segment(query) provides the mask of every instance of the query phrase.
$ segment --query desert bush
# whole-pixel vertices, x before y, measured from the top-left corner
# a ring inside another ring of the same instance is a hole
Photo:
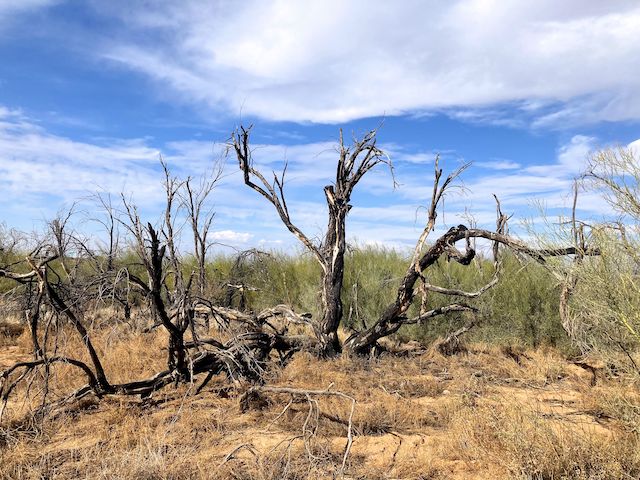
[[[504,253],[502,280],[478,301],[483,319],[471,336],[475,340],[498,344],[518,344],[529,346],[551,345],[568,350],[569,342],[560,322],[558,312],[558,281],[544,267],[532,262],[522,263],[514,255]],[[319,314],[320,279],[318,266],[313,258],[304,252],[292,255],[274,251],[249,259],[242,268],[233,270],[238,256],[221,254],[211,259],[209,286],[217,285],[217,300],[222,302],[225,284],[230,281],[247,285],[246,309],[256,311],[281,303],[289,304],[296,310]],[[406,269],[409,253],[383,247],[354,245],[349,248],[345,260],[345,274],[343,292],[345,328],[362,328],[363,324],[370,325],[394,298],[397,284]],[[475,268],[464,267],[455,262],[439,261],[431,273],[430,280],[437,285],[448,285],[454,288],[472,290],[490,279],[492,274],[492,263],[487,259],[478,258]],[[426,324],[404,326],[396,336],[403,341],[418,340],[428,344],[460,327],[465,321],[465,315],[456,313],[432,319]],[[451,299],[433,292],[429,297],[429,309],[446,305]],[[417,315],[418,304],[409,311]]]
[[[499,283],[476,301],[480,319],[478,326],[468,335],[471,340],[501,345],[515,344],[534,347],[546,345],[554,346],[569,353],[571,345],[560,321],[558,310],[558,281],[542,266],[534,262],[523,262],[513,255],[505,252],[503,262],[501,279]],[[491,279],[491,261],[478,259],[476,268],[466,268],[452,262],[439,261],[432,278],[433,283],[452,285],[458,288],[471,291]],[[427,344],[432,343],[436,338],[445,336],[463,325],[466,320],[466,314],[457,313],[435,318],[424,324],[405,327],[399,334],[403,340],[417,339]],[[436,307],[446,304],[447,299],[435,292],[429,299],[431,305]]]
[[[558,316],[558,282],[545,268],[534,263],[523,264],[512,255],[505,253],[502,280],[478,302],[484,319],[472,335],[472,339],[499,344],[516,343],[528,346],[552,345],[565,348],[568,342]],[[397,284],[406,269],[409,253],[377,246],[352,246],[346,255],[343,294],[345,328],[362,328],[363,324],[370,325],[395,297]],[[270,252],[259,260],[254,260],[245,267],[241,276],[233,278],[255,289],[247,292],[247,309],[255,311],[280,303],[290,304],[295,310],[319,314],[320,279],[318,266],[313,258],[305,253],[290,255],[279,252]],[[438,285],[449,285],[453,288],[472,290],[490,279],[492,266],[488,259],[478,259],[476,268],[468,268],[453,262],[439,261],[432,273],[431,281]],[[404,326],[397,335],[401,340],[419,340],[427,344],[461,326],[466,319],[460,314],[437,317],[421,325]],[[212,284],[219,285],[218,295],[222,294],[222,286],[232,277],[231,270],[235,259],[235,255],[219,255],[211,260]],[[451,299],[433,292],[429,298],[429,308],[446,305]],[[410,309],[411,314],[417,314],[419,304]]]
[[[581,225],[576,227],[575,221],[561,222],[555,237],[574,235],[576,243],[581,235],[599,252],[599,256],[580,258],[572,262],[555,262],[552,267],[568,288],[569,297],[567,318],[563,320],[564,326],[574,342],[583,352],[597,352],[611,364],[639,374],[640,368],[636,359],[640,346],[640,214],[640,161],[635,153],[628,149],[607,149],[591,155],[589,167],[582,184],[589,194],[596,194],[608,203],[617,216],[595,225]]]
[[[576,326],[575,339],[585,350],[596,350],[601,353],[617,351],[625,355],[629,361],[634,362],[633,357],[640,347],[640,280],[638,276],[639,262],[623,245],[622,238],[611,230],[604,229],[595,233],[594,237],[601,252],[600,258],[581,264],[577,274],[580,280],[575,292],[572,304],[573,319]]]
[[[568,348],[568,337],[562,327],[558,311],[559,294],[558,281],[542,266],[533,262],[522,263],[513,255],[505,254],[503,280],[486,294],[482,304],[487,319],[473,335],[474,339],[501,344],[515,343],[533,347],[549,345],[564,349]]]
[[[409,257],[395,250],[382,247],[366,246],[361,247],[353,246],[348,251],[345,261],[345,274],[343,292],[344,309],[345,313],[344,325],[348,327],[355,326],[362,329],[364,323],[368,325],[377,318],[386,306],[394,300],[396,286],[403,275]]]

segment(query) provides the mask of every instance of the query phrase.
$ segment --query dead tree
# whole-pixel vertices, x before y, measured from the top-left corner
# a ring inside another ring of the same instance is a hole
[[[553,272],[561,282],[562,286],[560,294],[559,310],[560,318],[563,327],[568,336],[573,340],[577,340],[576,330],[573,323],[569,308],[569,302],[572,295],[578,284],[579,277],[576,274],[575,270],[579,268],[585,256],[585,252],[588,248],[585,236],[585,225],[577,221],[576,217],[576,213],[578,197],[578,182],[575,180],[574,185],[571,222],[571,231],[573,243],[576,249],[576,253],[573,257],[569,271],[563,276]]]
[[[598,254],[594,251],[585,251],[574,246],[565,248],[545,249],[534,249],[506,234],[506,223],[508,219],[502,212],[497,197],[497,223],[495,232],[483,229],[471,228],[461,225],[451,228],[425,249],[426,240],[435,227],[438,208],[453,180],[465,170],[464,166],[448,176],[441,185],[442,170],[436,159],[435,174],[431,203],[428,212],[427,223],[416,245],[413,257],[401,282],[394,302],[386,307],[377,321],[369,327],[350,336],[345,343],[345,348],[352,354],[367,354],[375,347],[378,340],[396,332],[404,325],[426,322],[432,318],[452,312],[475,311],[475,307],[459,301],[433,309],[423,309],[418,316],[409,317],[408,313],[417,293],[417,284],[421,280],[423,291],[433,292],[463,300],[477,298],[498,283],[500,271],[499,245],[503,245],[540,263],[545,263],[545,257],[571,255]],[[464,265],[469,265],[477,254],[472,245],[472,239],[483,238],[493,243],[494,265],[494,274],[491,280],[476,291],[470,292],[433,285],[428,282],[427,272],[442,256]],[[464,251],[457,250],[456,243],[464,240]],[[459,334],[466,332],[470,328],[463,328]]]
[[[97,297],[101,302],[117,304],[122,307],[125,321],[131,321],[132,308],[131,289],[128,281],[128,270],[119,266],[119,259],[123,253],[120,249],[121,239],[119,226],[118,213],[113,204],[111,194],[104,195],[99,193],[94,196],[97,206],[102,214],[92,218],[90,220],[98,223],[102,227],[105,237],[104,241],[99,243],[95,252],[89,248],[85,248],[86,253],[92,260],[91,264],[95,270],[96,277],[101,280],[98,285]]]
[[[184,281],[184,290],[167,293],[167,275],[175,275],[172,270],[173,261],[181,262],[177,254],[172,260],[166,253],[170,235],[148,224],[144,228],[135,208],[125,201],[128,221],[123,220],[133,235],[140,259],[146,270],[146,278],[131,273],[126,277],[148,297],[155,314],[169,334],[167,368],[148,378],[116,383],[109,382],[100,353],[92,337],[97,325],[86,324],[85,313],[92,301],[100,300],[103,270],[89,268],[99,255],[79,254],[90,250],[67,227],[50,229],[48,237],[38,243],[35,249],[19,260],[0,258],[0,278],[13,282],[22,293],[37,292],[26,313],[29,319],[33,348],[32,360],[18,362],[0,373],[0,417],[11,395],[21,383],[44,380],[44,388],[39,390],[42,401],[38,415],[52,411],[92,394],[99,398],[108,395],[134,395],[149,396],[155,391],[173,383],[194,381],[196,375],[207,374],[199,389],[214,375],[221,373],[234,380],[243,379],[258,382],[262,377],[273,349],[284,355],[306,345],[306,338],[287,337],[276,325],[291,322],[306,322],[306,317],[297,315],[284,305],[268,309],[256,315],[210,306],[204,312],[218,319],[221,324],[237,324],[232,338],[225,343],[209,338],[185,340],[184,335],[197,309],[201,313],[206,303],[189,293],[192,288],[191,276]],[[47,396],[50,370],[59,365],[71,365],[86,378],[86,384],[53,403],[47,402]],[[59,350],[57,339],[64,321],[76,332],[87,353],[88,361],[77,357],[77,352]],[[58,325],[56,329],[40,325],[45,304],[51,312]],[[60,244],[66,245],[67,268],[60,263]],[[64,274],[65,270],[79,275],[71,278]],[[83,268],[68,267],[80,264]],[[60,222],[51,222],[54,227]]]
[[[200,295],[204,297],[206,286],[206,256],[210,247],[208,236],[215,213],[210,210],[206,210],[206,202],[222,175],[222,168],[217,166],[210,178],[202,177],[197,185],[192,177],[187,177],[179,194],[186,212],[192,232],[194,249],[194,256],[197,267],[198,289]]]
[[[136,252],[146,271],[147,279],[143,279],[131,273],[129,277],[136,287],[140,289],[149,300],[157,322],[167,330],[169,337],[167,365],[169,370],[176,373],[180,378],[185,379],[188,375],[188,370],[186,350],[184,344],[184,334],[189,326],[189,309],[187,305],[186,291],[173,239],[173,221],[171,217],[172,202],[175,194],[173,185],[170,181],[166,183],[167,189],[167,204],[165,215],[167,230],[159,232],[149,223],[143,225],[135,206],[130,204],[123,196],[123,202],[126,212],[126,220],[121,221],[132,235]],[[176,292],[167,294],[173,298],[180,296],[174,303],[176,309],[171,312],[167,305],[167,296],[164,291],[168,264],[174,268],[168,272],[173,274]],[[164,233],[166,243],[161,244],[160,235]],[[168,249],[174,251],[166,258]]]
[[[0,276],[11,280],[28,291],[33,289],[37,291],[35,299],[28,312],[28,318],[33,348],[33,361],[22,366],[28,370],[40,365],[48,365],[60,361],[76,366],[86,372],[90,389],[99,395],[113,391],[101,361],[82,318],[82,311],[91,293],[92,282],[80,283],[77,275],[82,259],[79,239],[68,231],[67,223],[72,213],[65,216],[56,218],[48,224],[49,236],[38,242],[36,247],[19,261],[0,269]],[[43,304],[47,304],[58,318],[66,319],[77,333],[89,356],[90,364],[71,358],[48,355],[46,336],[41,342],[38,336],[39,325]],[[17,383],[4,385],[0,392],[4,401]],[[68,250],[74,250],[73,260]],[[55,268],[54,263],[60,266]]]
[[[204,191],[176,179],[163,163],[166,201],[163,217],[157,226],[142,221],[135,206],[123,196],[123,212],[116,212],[108,198],[99,199],[107,214],[102,222],[108,237],[107,247],[96,250],[69,226],[72,212],[60,216],[47,224],[45,237],[34,240],[36,247],[28,254],[21,253],[0,230],[0,278],[16,285],[10,291],[28,320],[32,341],[33,359],[16,363],[0,373],[0,418],[11,394],[22,384],[26,385],[25,395],[35,395],[42,401],[37,415],[55,410],[92,394],[99,398],[109,395],[139,395],[145,397],[168,385],[194,381],[200,373],[206,376],[196,391],[201,390],[213,375],[222,374],[233,380],[261,381],[272,351],[278,352],[281,363],[300,348],[311,348],[308,337],[286,335],[288,323],[309,324],[308,316],[295,313],[284,304],[256,313],[239,311],[214,305],[201,295],[203,284],[195,285],[196,272],[187,270],[179,250],[177,221],[186,209],[198,245],[200,272],[204,272],[207,236],[213,215],[205,213],[204,200],[213,188],[205,184]],[[138,290],[147,300],[154,320],[168,332],[167,368],[148,378],[132,379],[123,383],[111,383],[93,337],[104,325],[92,322],[86,313],[109,299],[120,301],[118,294],[127,302],[131,290]],[[49,402],[50,371],[60,365],[72,366],[86,378],[86,384],[55,402]],[[195,334],[195,314],[212,318],[229,333],[227,342]],[[127,231],[137,257],[130,263],[120,256],[118,224]],[[78,336],[86,353],[86,359],[64,346],[65,324],[71,326]],[[32,382],[43,381],[43,388],[31,389]],[[191,327],[191,338],[184,338]]]
[[[224,298],[222,304],[225,307],[232,307],[234,303],[234,298],[238,297],[237,304],[237,309],[243,311],[247,309],[247,293],[251,291],[258,291],[257,287],[246,284],[246,278],[249,272],[253,271],[258,274],[264,276],[268,274],[265,264],[265,260],[271,254],[255,249],[249,249],[238,253],[231,268],[226,285],[224,285]]]
[[[344,258],[346,247],[346,217],[352,207],[350,203],[354,188],[367,172],[380,164],[386,164],[391,168],[390,160],[376,145],[377,130],[370,131],[360,139],[355,139],[350,147],[345,145],[343,135],[341,130],[338,151],[338,160],[334,184],[325,186],[324,191],[328,209],[328,225],[322,241],[319,245],[311,241],[292,221],[284,193],[285,176],[287,169],[286,162],[280,177],[274,173],[272,183],[258,170],[254,167],[249,140],[251,128],[240,127],[231,137],[231,145],[235,152],[246,185],[257,192],[273,205],[286,228],[312,253],[322,268],[322,291],[321,298],[322,318],[313,325],[319,342],[319,353],[323,356],[329,356],[341,352],[341,345],[337,333],[343,314],[343,305],[341,297],[344,272]]]

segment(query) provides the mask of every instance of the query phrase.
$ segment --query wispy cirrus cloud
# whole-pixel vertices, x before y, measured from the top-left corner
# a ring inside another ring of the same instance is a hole
[[[6,194],[5,198],[20,198],[24,204],[29,196],[54,199],[59,203],[72,201],[86,195],[90,191],[103,190],[115,192],[135,187],[141,199],[149,199],[151,180],[155,175],[153,167],[158,163],[159,151],[144,144],[142,140],[112,140],[105,144],[80,142],[51,134],[18,111],[0,107],[0,187]],[[45,202],[43,206],[48,207],[51,203]]]
[[[493,159],[495,160],[480,162],[476,162],[475,165],[481,167],[493,170],[510,170],[522,168],[521,164],[513,161],[502,159]]]
[[[158,218],[163,207],[164,195],[159,160],[161,152],[174,173],[182,177],[199,175],[211,169],[215,162],[225,162],[225,176],[216,189],[207,208],[217,213],[211,239],[223,244],[243,248],[257,245],[278,247],[295,245],[295,241],[283,226],[272,206],[256,193],[245,187],[233,158],[224,156],[225,144],[196,140],[167,142],[154,146],[149,139],[99,139],[83,142],[52,134],[21,112],[0,106],[0,189],[4,192],[0,203],[6,220],[19,227],[28,227],[29,223],[51,215],[64,205],[98,192],[131,195],[151,221]],[[493,193],[499,195],[505,210],[519,218],[532,215],[531,201],[536,199],[559,208],[569,205],[572,180],[584,167],[587,155],[597,144],[596,138],[577,134],[557,150],[556,156],[543,164],[523,166],[507,160],[494,160],[464,173],[464,189],[452,190],[445,202],[446,214],[440,216],[439,229],[466,221],[464,213],[469,209],[481,225],[492,226],[494,219]],[[394,190],[389,172],[382,167],[373,171],[364,179],[355,192],[348,230],[350,240],[362,243],[378,242],[389,246],[412,245],[419,234],[424,220],[424,209],[431,197],[432,168],[421,168],[433,164],[432,150],[396,148],[397,154],[391,149],[390,157],[395,164],[399,186]],[[293,145],[256,143],[253,153],[255,165],[266,173],[272,171],[279,172],[288,160],[288,181],[285,188],[292,219],[311,237],[319,240],[326,226],[326,209],[322,187],[332,181],[337,155],[335,142],[312,142]],[[581,197],[580,211],[588,216],[605,215],[607,206],[594,196]],[[441,165],[450,171],[464,160],[451,151]]]

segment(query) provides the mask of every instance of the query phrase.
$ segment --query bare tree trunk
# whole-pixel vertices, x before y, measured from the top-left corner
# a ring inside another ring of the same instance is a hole
[[[328,227],[321,245],[317,246],[292,222],[284,194],[284,186],[287,164],[280,177],[274,174],[273,183],[268,182],[261,172],[253,168],[249,140],[249,130],[240,126],[240,131],[233,134],[231,145],[235,151],[240,167],[244,174],[244,183],[260,194],[274,206],[284,224],[292,234],[296,236],[315,257],[322,269],[322,293],[321,298],[322,318],[315,325],[315,332],[318,336],[319,356],[331,356],[341,352],[341,345],[338,338],[338,330],[343,314],[343,306],[341,297],[344,273],[344,258],[346,247],[346,218],[351,207],[350,202],[353,189],[366,173],[377,165],[383,163],[391,167],[389,159],[376,145],[376,130],[371,131],[359,140],[355,140],[351,146],[346,147],[341,130],[340,135],[339,156],[336,172],[335,184],[324,188],[328,209]]]
[[[562,288],[560,293],[559,308],[559,314],[563,328],[567,334],[573,341],[577,341],[576,330],[574,320],[571,315],[569,303],[572,295],[578,284],[578,277],[575,272],[579,267],[583,261],[586,244],[584,232],[584,225],[577,222],[576,217],[576,213],[578,197],[578,182],[574,180],[574,192],[572,208],[571,227],[571,231],[576,252],[566,275],[562,279]]]
[[[192,231],[194,247],[194,256],[197,264],[198,284],[198,289],[200,296],[204,296],[206,288],[206,256],[210,245],[207,239],[212,222],[215,214],[211,211],[204,211],[208,197],[212,192],[222,175],[222,163],[214,165],[214,170],[211,177],[207,178],[202,178],[198,184],[194,186],[190,176],[184,183],[184,187],[180,195],[187,214]]]
[[[35,361],[43,357],[43,351],[39,343],[38,336],[38,326],[41,310],[41,305],[43,300],[44,294],[43,288],[38,284],[38,293],[29,311],[28,320],[31,334],[34,357]]]
[[[44,280],[47,293],[51,303],[58,312],[64,314],[71,322],[76,329],[82,340],[88,352],[94,367],[98,385],[103,392],[111,392],[112,388],[108,381],[100,359],[94,347],[87,330],[79,319],[71,309],[57,293],[46,280]]]
[[[162,284],[163,260],[165,252],[165,246],[160,247],[160,242],[156,231],[149,223],[147,229],[150,236],[150,268],[148,272],[149,276],[149,291],[154,309],[158,317],[162,324],[167,330],[169,334],[168,357],[167,361],[169,370],[176,370],[181,376],[185,376],[189,373],[186,364],[186,357],[183,336],[184,330],[172,323],[166,309],[165,303],[162,297]]]
[[[332,186],[326,186],[325,193],[329,210],[329,221],[323,247],[324,263],[325,267],[322,280],[322,306],[323,316],[318,326],[317,333],[321,355],[330,356],[341,352],[341,347],[337,333],[343,314],[343,305],[341,297],[344,274],[344,258],[346,247],[346,216],[351,206],[343,199],[337,197]]]

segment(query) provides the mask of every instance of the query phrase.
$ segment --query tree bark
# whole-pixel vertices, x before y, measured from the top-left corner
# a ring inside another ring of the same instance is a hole
[[[318,327],[317,335],[319,340],[319,352],[321,356],[332,356],[341,352],[341,347],[337,332],[343,315],[343,305],[341,297],[344,274],[344,258],[346,247],[346,217],[350,207],[345,199],[337,197],[332,186],[324,187],[329,211],[329,220],[323,246],[324,264],[324,272],[322,282],[322,304],[323,316]]]

